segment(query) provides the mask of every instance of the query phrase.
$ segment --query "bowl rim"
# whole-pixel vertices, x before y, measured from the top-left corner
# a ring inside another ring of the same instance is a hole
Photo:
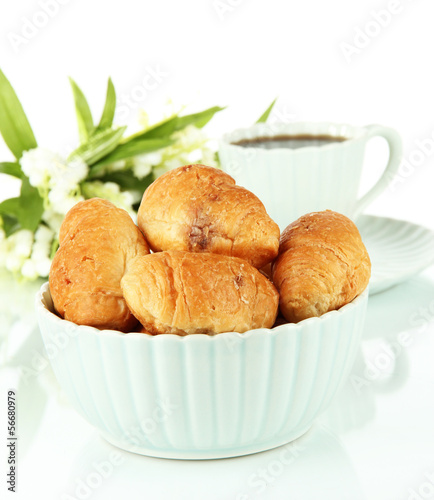
[[[131,332],[125,333],[115,330],[107,329],[101,330],[95,327],[84,325],[79,325],[58,316],[50,309],[45,297],[52,301],[51,294],[48,281],[43,283],[36,295],[35,307],[38,316],[43,316],[52,323],[56,323],[60,326],[65,325],[76,328],[83,332],[86,331],[100,337],[123,338],[136,338],[148,339],[146,341],[159,342],[170,338],[185,342],[197,342],[205,338],[216,343],[218,339],[230,341],[235,339],[243,341],[254,336],[261,335],[264,331],[268,335],[276,335],[282,332],[298,332],[310,325],[321,324],[339,319],[343,315],[355,310],[367,301],[369,294],[369,284],[365,290],[351,301],[343,306],[339,309],[330,311],[319,317],[308,318],[297,323],[286,323],[270,329],[262,328],[250,330],[244,333],[234,332],[225,332],[213,335],[205,334],[198,334],[182,336],[174,334],[164,334],[154,335],[138,332]]]

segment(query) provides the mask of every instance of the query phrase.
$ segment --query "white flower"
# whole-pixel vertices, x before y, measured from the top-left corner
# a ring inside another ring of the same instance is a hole
[[[60,156],[44,148],[36,148],[25,152],[24,152],[20,160],[21,167],[24,173],[29,179],[30,184],[35,187],[47,188],[51,170],[55,170],[57,164],[62,164],[63,161]]]
[[[52,208],[47,208],[49,209],[45,210],[42,216],[42,220],[57,234],[58,234],[64,217],[65,216],[57,212]]]
[[[106,166],[110,168],[108,170],[111,172],[116,171],[120,171],[125,170],[127,161],[123,160],[119,160],[119,161],[114,162],[109,165]]]
[[[209,139],[200,128],[193,125],[189,125],[184,129],[173,134],[172,137],[176,142],[170,146],[161,150],[162,156],[162,161],[158,165],[153,167],[154,178],[158,177],[167,171],[187,164],[200,162],[209,165],[214,166],[215,162],[212,157],[212,153],[207,146]],[[204,153],[206,157],[204,162]]]
[[[21,270],[21,272],[22,276],[28,279],[32,280],[36,279],[39,275],[34,262],[30,259],[26,259],[22,265]]]
[[[179,155],[165,161],[164,164],[166,170],[171,170],[179,167],[184,165],[189,162],[188,161],[183,155]]]
[[[133,166],[133,170],[134,174],[138,179],[142,179],[148,175],[152,170],[153,165],[149,163],[143,162],[135,162]]]
[[[140,156],[136,157],[139,161],[142,159],[146,159],[146,161],[152,165],[158,165],[162,160],[162,153],[159,151],[155,151],[142,155],[138,155]]]
[[[213,149],[209,147],[210,140],[201,128],[194,125],[188,125],[187,127],[172,134],[172,138],[175,142],[171,145],[156,152],[138,156],[132,159],[133,164],[132,167],[134,175],[141,180],[152,171],[154,179],[168,171],[183,165],[194,163],[202,163],[211,166],[219,167]],[[148,113],[140,109],[139,123],[146,129],[151,127]],[[168,103],[171,104],[166,120],[180,113],[180,109],[175,109],[173,103]],[[151,155],[159,155],[154,157]]]
[[[128,191],[124,191],[120,192],[119,197],[117,203],[118,206],[124,209],[131,214],[132,213],[134,212],[132,206],[134,202],[134,195]]]
[[[4,235],[4,231],[0,228],[0,261],[6,269],[29,280],[33,280],[40,276],[44,277],[48,276],[51,263],[50,256],[52,242],[55,235],[54,231],[41,223],[34,235],[30,230],[20,230],[5,239]]]
[[[45,226],[41,225],[35,234],[35,241],[33,245],[32,251],[31,258],[36,261],[44,260],[45,258],[49,258],[50,253],[51,249],[51,245],[54,237],[54,232]]]
[[[48,185],[50,189],[59,188],[67,192],[76,192],[78,189],[78,184],[87,177],[88,169],[87,165],[81,161],[75,160],[74,162],[68,163],[58,163],[49,173],[49,180]]]
[[[98,197],[110,201],[117,206],[124,209],[132,215],[133,211],[132,205],[134,202],[134,196],[128,191],[121,191],[118,184],[111,182],[91,181],[93,182],[87,182],[83,184],[83,190],[87,198]]]
[[[19,257],[28,257],[31,252],[33,241],[33,233],[29,230],[20,230],[15,233],[8,238],[9,248]]]
[[[168,171],[168,169],[166,165],[164,163],[163,165],[156,167],[153,168],[153,176],[154,180],[156,179]]]
[[[216,157],[215,153],[212,149],[205,147],[201,149],[201,160],[200,160],[202,164],[213,167],[219,167],[217,160],[216,162]]]
[[[48,277],[51,265],[51,261],[49,257],[41,259],[42,258],[37,261],[34,261],[37,274],[42,277]]]
[[[29,181],[32,186],[45,189],[54,187],[60,183],[66,188],[73,190],[77,188],[78,183],[85,179],[88,173],[88,167],[84,162],[78,159],[68,162],[57,154],[43,148],[36,148],[31,150],[24,152],[20,162],[23,171],[28,178],[29,176]]]
[[[8,270],[14,273],[20,272],[23,264],[31,255],[33,242],[33,233],[28,230],[20,230],[6,238],[2,229],[3,238],[0,242],[0,260],[6,268]]]
[[[54,236],[54,231],[44,225],[40,225],[36,231],[35,234],[35,242],[44,244],[46,243],[51,244],[51,242]]]
[[[46,208],[50,208],[56,212],[65,215],[70,208],[84,198],[78,195],[79,191],[79,183],[87,177],[88,173],[88,166],[82,161],[78,159],[68,162],[56,154],[43,148],[36,148],[24,153],[20,161],[23,172],[29,177],[29,181],[31,185],[38,188],[43,191],[48,192],[45,196],[48,201]]]
[[[6,256],[5,263],[6,269],[12,272],[18,272],[21,268],[23,260],[23,259],[18,256],[19,255],[13,255],[15,254],[11,253]]]
[[[49,257],[51,249],[51,244],[43,245],[35,243],[33,249],[30,261],[33,263],[34,269],[38,276],[44,277],[48,276],[51,264],[51,261]],[[24,274],[23,270],[22,272],[23,276]]]
[[[190,151],[199,147],[203,144],[208,141],[208,137],[206,135],[203,130],[193,125],[189,125],[174,135],[179,145],[182,149]]]
[[[50,255],[52,242],[55,235],[54,231],[44,225],[40,225],[35,234],[35,240],[32,249],[31,257],[23,263],[21,270],[21,274],[28,279],[34,279],[39,276],[44,277],[48,276],[51,264]]]
[[[50,190],[48,194],[48,199],[52,207],[54,207],[55,211],[61,214],[65,215],[73,206],[79,202],[84,200],[83,196],[80,196],[75,194],[71,194],[71,192],[68,188],[61,185],[57,185]]]
[[[133,170],[134,174],[137,178],[141,179],[147,176],[151,172],[153,167],[159,165],[162,160],[162,152],[157,151],[145,154],[137,155],[133,160]]]
[[[75,159],[66,164],[66,171],[69,176],[74,179],[77,183],[82,181],[87,177],[89,169],[86,163],[85,163],[80,159]]]

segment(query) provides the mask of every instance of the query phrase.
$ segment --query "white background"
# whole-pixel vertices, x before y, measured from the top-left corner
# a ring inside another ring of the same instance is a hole
[[[154,2],[129,0],[119,2],[72,0],[50,4],[54,16],[47,19],[40,0],[2,0],[0,15],[0,65],[17,91],[34,129],[39,145],[64,151],[72,148],[77,139],[73,104],[67,76],[72,76],[86,93],[95,114],[100,113],[105,95],[106,78],[111,74],[121,100],[130,98],[134,106],[142,106],[155,112],[170,98],[180,105],[187,105],[193,110],[218,104],[229,107],[210,124],[209,133],[218,138],[221,133],[253,123],[275,96],[279,96],[278,117],[289,120],[327,120],[361,125],[375,122],[395,127],[403,136],[406,157],[418,146],[415,141],[434,136],[433,16],[434,6],[429,0],[370,0],[362,2],[342,0],[292,2],[248,0],[195,0]],[[372,205],[371,213],[383,212],[407,219],[413,214],[426,225],[430,224],[428,207],[430,188],[434,180],[431,167],[434,157],[434,153],[381,200],[387,208]],[[142,85],[150,68],[165,74],[155,89],[146,91]],[[376,156],[368,157],[367,180],[374,179],[385,160]],[[421,194],[417,207],[411,206],[405,200],[416,192]],[[352,45],[358,52],[346,56],[342,44]],[[386,26],[372,25],[378,13]],[[1,159],[8,159],[8,151],[0,146]],[[137,109],[132,108],[128,120],[134,122]],[[363,41],[359,30],[372,33]],[[47,23],[39,29],[35,23]]]
[[[290,2],[249,0],[117,1],[90,0],[48,1],[52,18],[44,15],[43,0],[2,0],[0,8],[0,65],[20,97],[40,145],[65,152],[77,142],[73,103],[67,76],[72,76],[85,92],[96,115],[102,110],[107,76],[112,76],[121,101],[131,99],[128,121],[134,123],[139,105],[156,113],[169,98],[193,111],[213,105],[229,106],[207,127],[211,136],[218,138],[222,133],[254,122],[275,96],[279,96],[274,120],[325,120],[362,125],[374,122],[395,127],[402,135],[407,166],[390,187],[367,211],[408,220],[434,228],[433,213],[434,109],[433,2],[429,0],[367,0],[363,2],[344,0]],[[263,495],[250,490],[248,498],[305,499],[316,498],[384,500],[406,499],[424,482],[424,474],[434,470],[433,424],[419,427],[418,419],[409,414],[425,412],[434,392],[432,363],[424,355],[434,359],[433,344],[429,339],[411,354],[423,367],[405,393],[395,400],[386,395],[378,423],[340,436],[340,443],[332,440],[318,428],[316,437],[322,456],[312,453],[292,472],[304,478],[305,488],[289,477],[287,490],[284,476],[277,479],[278,486],[269,488]],[[170,462],[126,455],[129,459],[110,476],[100,489],[93,491],[91,498],[119,498],[123,491],[131,498],[232,498],[243,492],[249,474],[268,464],[273,455],[209,463]],[[51,500],[74,492],[74,478],[88,474],[92,460],[104,460],[113,449],[102,443],[92,429],[73,412],[49,398],[39,430],[35,434],[19,479],[22,490]],[[378,177],[388,155],[380,139],[368,148],[364,189]],[[388,297],[390,301],[420,292],[421,300],[427,302],[418,281]],[[18,185],[0,174],[0,199],[13,195]],[[144,90],[143,81],[152,70],[164,75],[154,90]],[[389,304],[385,295],[371,304],[372,315]],[[319,459],[329,464],[337,460],[328,482]],[[8,149],[0,142],[0,161],[11,159]],[[400,314],[388,311],[407,322],[412,309]],[[406,413],[407,399],[416,394],[410,406]],[[5,488],[3,474],[0,480],[1,495]],[[432,274],[428,293],[433,294]],[[48,393],[57,388],[53,380]],[[32,413],[34,402],[25,410]],[[349,56],[350,44],[356,50]],[[415,433],[404,432],[405,425]],[[314,483],[322,486],[315,493]],[[386,326],[375,325],[378,331]]]

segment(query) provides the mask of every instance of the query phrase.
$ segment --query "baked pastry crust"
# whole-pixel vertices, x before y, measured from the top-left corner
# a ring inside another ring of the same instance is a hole
[[[263,267],[277,256],[280,232],[278,226],[268,215],[263,204],[254,194],[242,187],[236,185],[233,178],[221,170],[201,165],[187,165],[170,171],[158,178],[145,191],[138,213],[138,224],[153,251],[176,250],[195,252],[207,252],[243,258],[257,268]]]
[[[142,234],[126,211],[118,208],[108,201],[96,198],[78,203],[68,212],[61,227],[59,239],[60,245],[52,263],[49,277],[50,289],[56,311],[62,317],[77,324],[93,326],[102,329],[113,329],[125,332],[131,331],[138,322],[129,309],[123,297],[120,282],[128,264],[136,256],[149,254],[149,248]]]
[[[256,269],[245,261],[238,258],[207,253],[194,253],[178,251],[166,251],[139,257],[131,262],[126,273],[120,282],[128,306],[141,323],[146,331],[152,334],[170,333],[181,335],[200,334],[214,334],[232,331],[243,332],[257,328],[271,328],[277,316],[278,304],[278,294],[273,284]]]
[[[366,288],[370,279],[371,265],[369,256],[356,226],[350,219],[341,214],[328,210],[321,212],[311,213],[303,216],[288,226],[282,233],[280,241],[279,255],[272,267],[272,279],[280,294],[280,310],[288,321],[295,322],[311,317],[318,316],[332,310],[337,309],[350,302]]]

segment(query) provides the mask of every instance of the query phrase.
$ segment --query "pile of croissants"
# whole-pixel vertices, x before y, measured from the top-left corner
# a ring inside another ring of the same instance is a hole
[[[370,259],[356,226],[349,218],[330,210],[308,214],[289,225],[281,235],[278,226],[268,215],[262,203],[253,193],[237,185],[232,177],[220,170],[202,165],[188,165],[167,172],[152,183],[145,192],[138,213],[138,227],[127,212],[102,199],[94,198],[78,203],[67,214],[61,227],[59,238],[60,245],[52,264],[49,277],[50,290],[56,312],[63,318],[77,324],[128,332],[187,335],[200,333],[212,335],[232,331],[243,333],[252,329],[274,327],[280,310],[280,321],[296,322],[337,309],[350,302],[366,288],[370,277]]]

